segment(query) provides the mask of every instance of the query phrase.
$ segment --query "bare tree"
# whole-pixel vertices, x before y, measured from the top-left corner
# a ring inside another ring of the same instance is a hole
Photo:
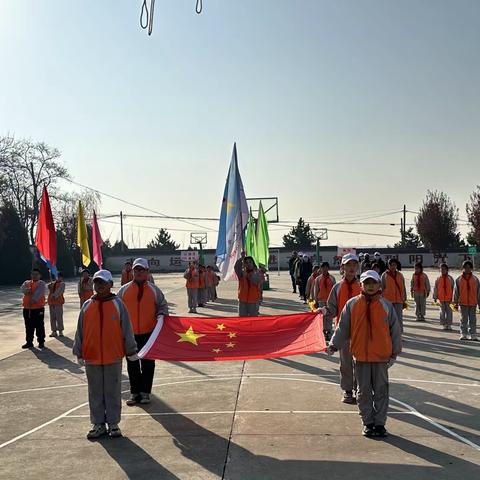
[[[469,203],[467,203],[466,208],[467,216],[472,228],[468,235],[469,243],[480,244],[480,185],[477,185],[476,190],[472,192],[469,199]]]
[[[38,220],[39,208],[43,187],[47,186],[52,199],[58,198],[58,193],[56,187],[57,181],[62,178],[66,179],[70,178],[68,171],[60,162],[60,153],[57,149],[53,148],[42,142],[34,142],[24,139],[16,140],[13,136],[0,137],[0,198],[3,204],[12,204],[18,212],[21,222],[28,232],[30,241],[34,243],[34,231]]]

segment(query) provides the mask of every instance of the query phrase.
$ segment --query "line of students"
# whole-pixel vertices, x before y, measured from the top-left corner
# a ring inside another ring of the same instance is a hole
[[[216,288],[219,283],[219,278],[216,274],[211,266],[205,266],[194,261],[191,261],[187,269],[184,273],[184,277],[186,280],[186,285],[189,313],[197,313],[197,307],[204,307],[208,301],[217,301],[217,293]]]

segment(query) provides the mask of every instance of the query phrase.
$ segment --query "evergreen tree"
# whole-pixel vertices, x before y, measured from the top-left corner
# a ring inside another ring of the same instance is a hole
[[[147,244],[147,248],[151,249],[158,252],[173,252],[178,249],[180,245],[175,243],[171,238],[171,236],[165,228],[161,228],[157,234],[152,241]]]
[[[309,224],[305,222],[301,217],[298,222],[297,226],[291,228],[290,232],[283,236],[283,243],[286,248],[294,250],[305,250],[313,248],[316,241],[316,238]]]

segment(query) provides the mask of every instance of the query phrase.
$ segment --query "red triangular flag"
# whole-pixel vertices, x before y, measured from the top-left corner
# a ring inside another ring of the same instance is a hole
[[[103,244],[103,241],[101,237],[96,215],[95,211],[93,212],[92,231],[93,257],[94,261],[101,270],[103,263],[103,258],[101,248]]]
[[[57,257],[57,243],[56,234],[47,188],[44,186],[41,202],[36,234],[35,243],[42,259],[47,265],[51,272],[56,275],[57,271],[56,267]]]

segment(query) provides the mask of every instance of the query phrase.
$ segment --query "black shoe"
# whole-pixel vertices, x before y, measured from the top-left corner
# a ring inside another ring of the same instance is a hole
[[[342,398],[342,402],[348,404],[354,405],[357,403],[352,391],[345,391]]]
[[[375,436],[375,428],[374,424],[367,424],[369,425],[364,425],[362,432],[362,435],[369,438]]]
[[[388,433],[383,425],[379,425],[381,426],[375,426],[374,428],[375,436],[380,437],[385,437],[389,434]]]
[[[28,343],[26,343],[20,347],[23,349],[29,349],[34,347],[34,345],[30,343],[26,342]]]
[[[44,342],[39,342],[38,344],[38,348],[41,349],[45,348],[44,347]]]

